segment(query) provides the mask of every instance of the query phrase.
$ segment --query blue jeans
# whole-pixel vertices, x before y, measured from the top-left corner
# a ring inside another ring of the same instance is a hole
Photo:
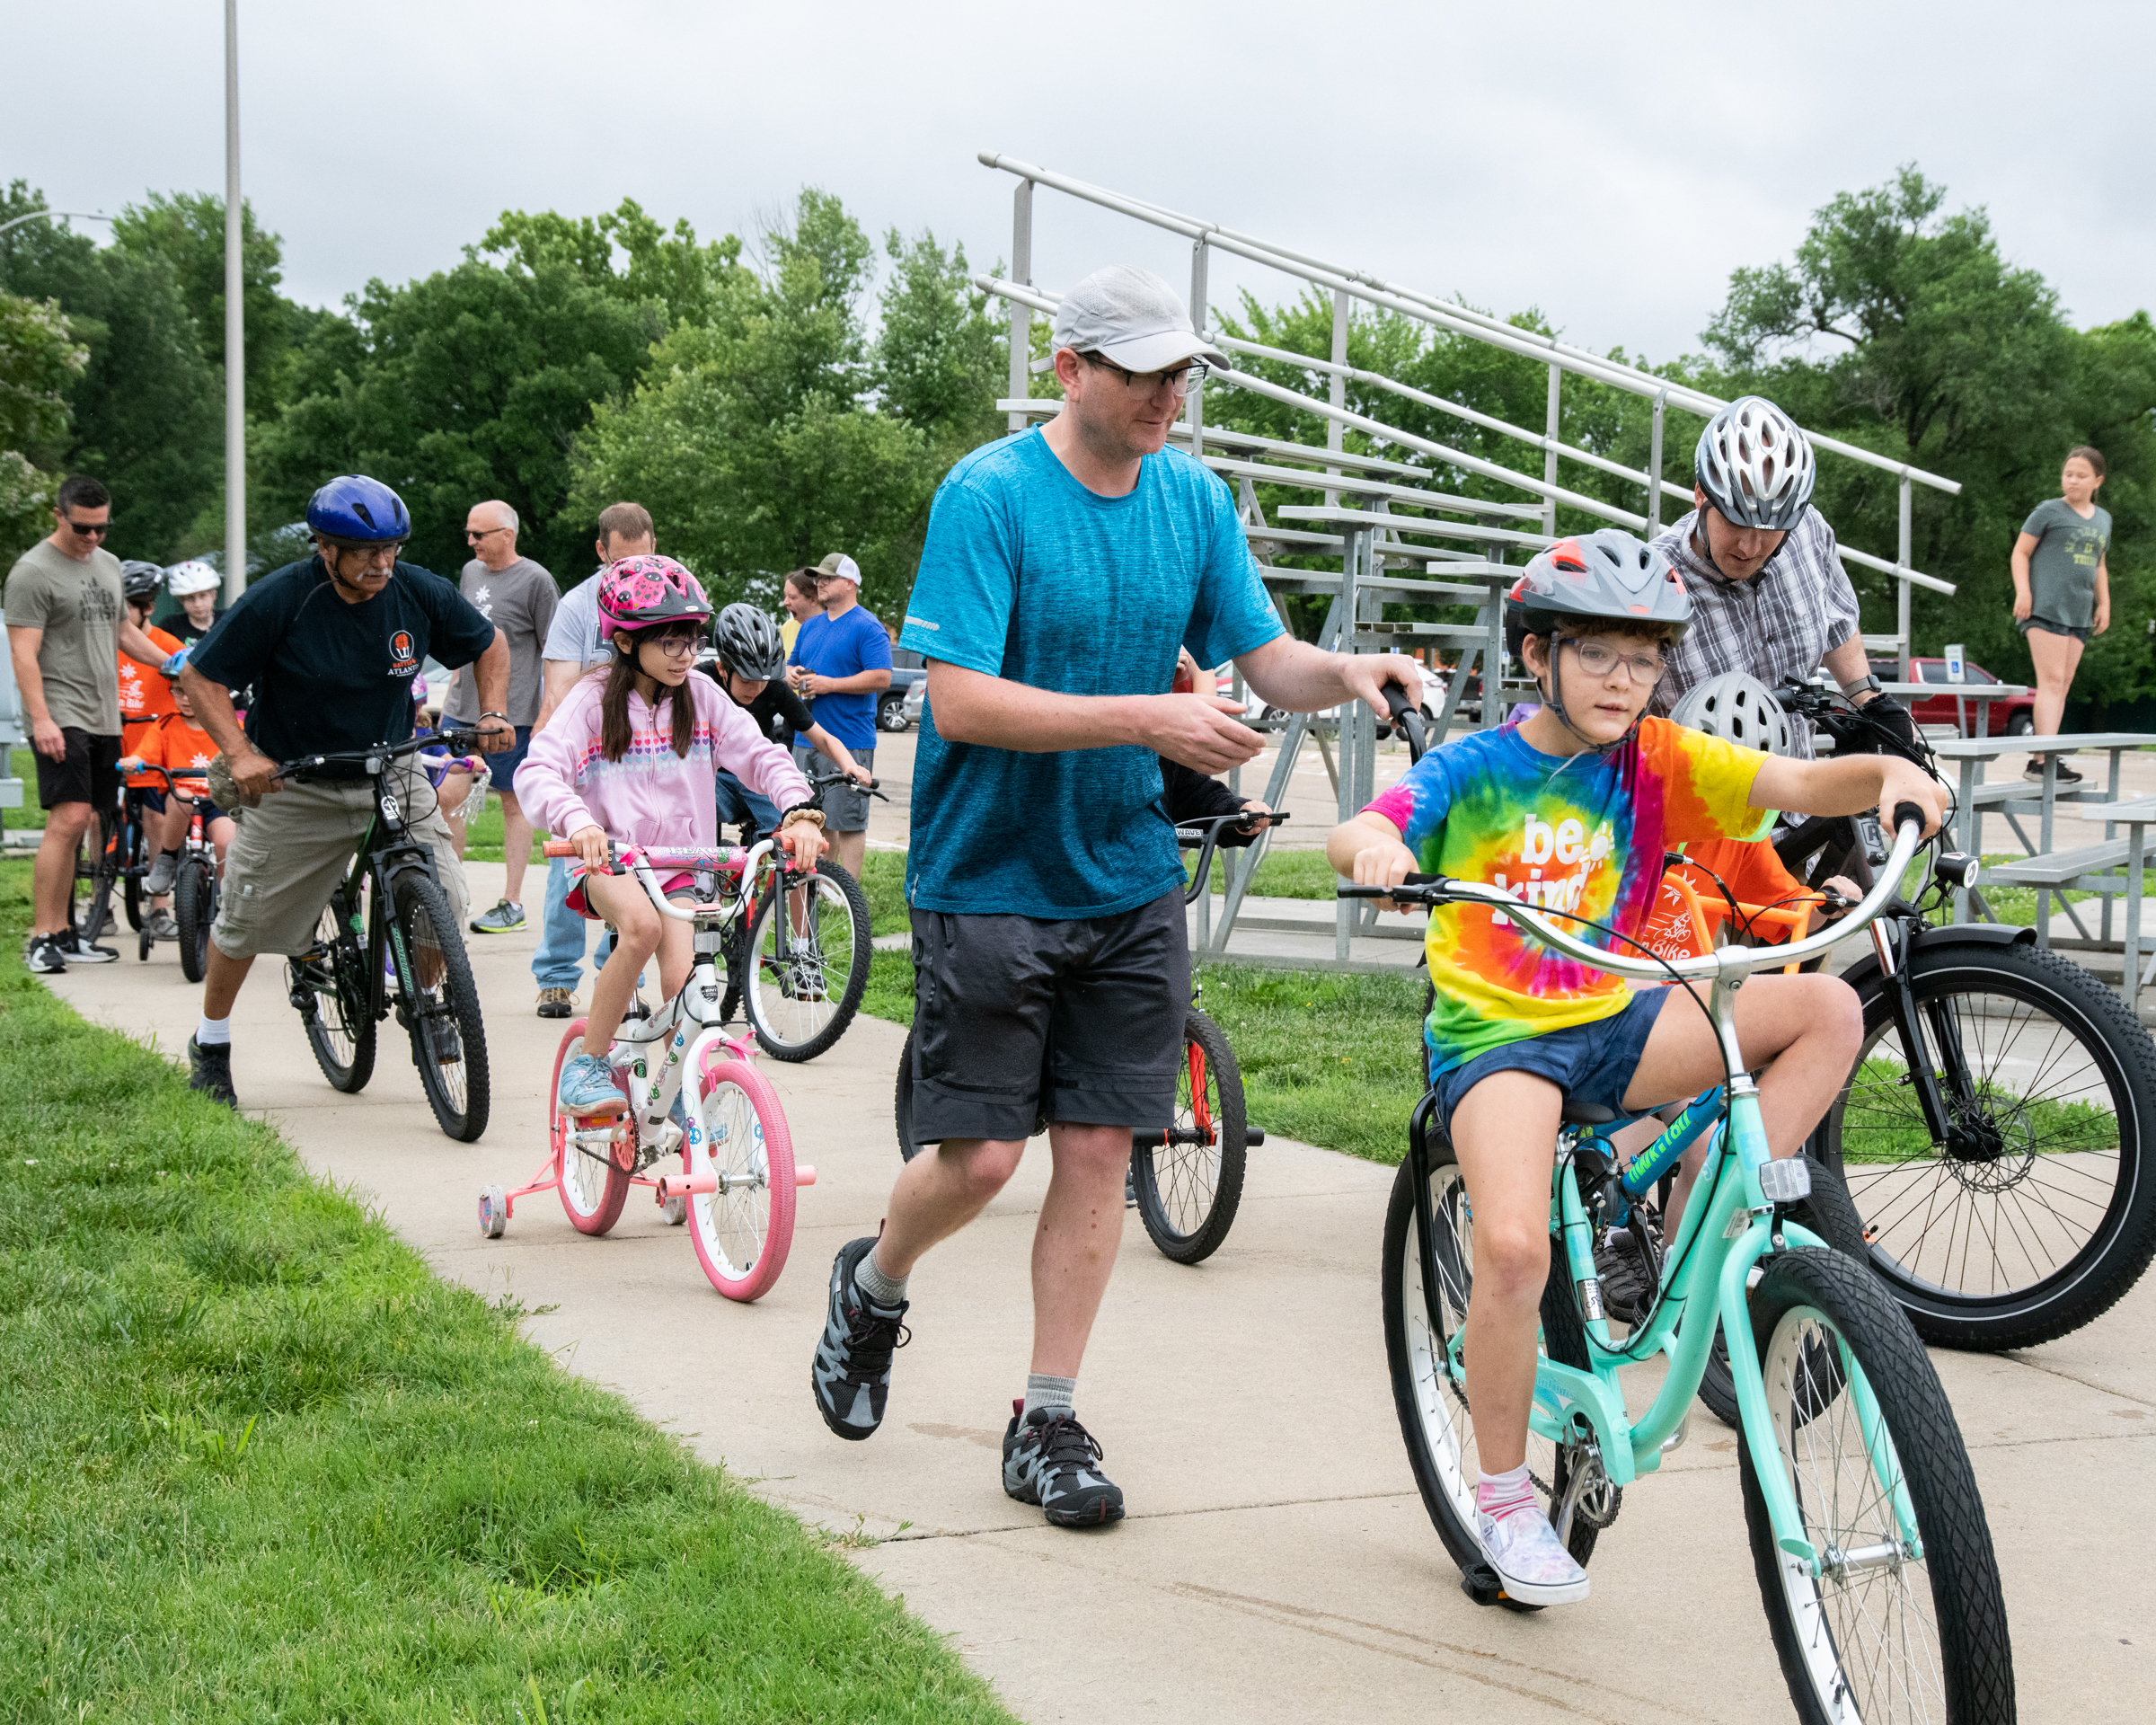
[[[780,813],[771,801],[746,785],[733,774],[721,768],[715,774],[717,818],[721,827],[731,825],[754,826],[755,838],[771,834],[777,827]],[[755,842],[752,836],[745,842]]]
[[[569,863],[558,856],[548,862],[542,938],[532,958],[532,970],[539,986],[577,988],[580,982],[589,922],[565,906],[569,884]]]

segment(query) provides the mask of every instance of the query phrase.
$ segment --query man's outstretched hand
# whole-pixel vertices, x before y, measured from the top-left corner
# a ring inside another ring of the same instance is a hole
[[[1207,775],[1226,772],[1254,758],[1265,747],[1262,734],[1237,721],[1244,710],[1241,703],[1217,696],[1172,694],[1151,698],[1154,720],[1149,743],[1160,755]]]

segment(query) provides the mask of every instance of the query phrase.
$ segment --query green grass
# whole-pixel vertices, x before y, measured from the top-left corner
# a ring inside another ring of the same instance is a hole
[[[2037,889],[2030,887],[1988,883],[1980,875],[1977,889],[1999,923],[2027,927],[2035,926],[2037,918]],[[2099,894],[2078,890],[2051,893],[2051,915],[2058,915],[2061,899],[2076,904],[2101,898]],[[1987,854],[1983,860],[1985,867],[2028,860],[2021,853]]]
[[[0,868],[0,1720],[314,1721],[1007,1720],[942,1641],[849,1568],[830,1544],[517,1337],[517,1309],[437,1279],[376,1216],[306,1174],[276,1134],[193,1097],[164,1058],[76,1017],[22,970],[27,868]]]
[[[1874,1164],[1932,1161],[1938,1153],[1912,1092],[1906,1086],[1907,1066],[1903,1060],[1875,1056],[1861,1064],[1842,1123],[1842,1156],[1848,1162]],[[1983,1112],[2006,1133],[2010,1150],[2031,1146],[2039,1154],[2116,1153],[2120,1141],[2116,1116],[2093,1103],[2046,1097],[2026,1100],[1996,1081],[1979,1078]]]
[[[1338,879],[1321,850],[1271,850],[1261,859],[1249,892],[1255,897],[1332,900]],[[1216,896],[1225,893],[1226,869],[1216,860],[1212,877],[1212,890]],[[1187,879],[1196,865],[1196,853],[1188,853],[1184,859]]]

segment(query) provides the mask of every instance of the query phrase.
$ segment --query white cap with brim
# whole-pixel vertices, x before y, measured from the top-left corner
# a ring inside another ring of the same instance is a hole
[[[1063,297],[1053,323],[1052,348],[1098,353],[1129,371],[1144,375],[1195,360],[1223,368],[1232,368],[1228,358],[1197,336],[1183,302],[1165,280],[1145,270],[1118,265],[1100,269],[1082,280]]]

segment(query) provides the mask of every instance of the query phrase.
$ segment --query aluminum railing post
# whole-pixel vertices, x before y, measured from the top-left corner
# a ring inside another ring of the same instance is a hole
[[[1331,361],[1334,367],[1329,381],[1329,402],[1335,410],[1346,411],[1346,377],[1343,368],[1347,362],[1351,299],[1343,288],[1334,293]],[[1344,422],[1336,419],[1328,421],[1327,447],[1335,450],[1344,449]],[[1335,507],[1339,501],[1339,492],[1330,490],[1325,495],[1326,507]],[[1337,474],[1341,470],[1329,467],[1328,473]]]
[[[1345,526],[1341,593],[1337,606],[1341,633],[1336,650],[1349,653],[1358,651],[1356,635],[1360,621],[1360,576],[1365,550],[1374,535],[1374,528]],[[1355,801],[1356,749],[1361,741],[1360,728],[1356,721],[1358,704],[1351,701],[1341,704],[1336,735],[1338,756],[1336,774],[1337,818],[1343,823],[1351,818],[1360,807]],[[1339,898],[1336,902],[1336,960],[1348,960],[1350,934],[1359,907],[1358,901]]]
[[[1546,487],[1554,488],[1558,476],[1558,448],[1560,429],[1560,395],[1563,369],[1553,362],[1549,367],[1546,414],[1544,482]],[[1543,525],[1544,535],[1554,538],[1556,535],[1556,500],[1553,494],[1545,497]]]
[[[1899,636],[1900,680],[1905,683],[1911,680],[1912,639],[1912,583],[1905,578],[1913,563],[1913,489],[1909,470],[1904,468],[1899,482],[1897,560],[1897,629]]]
[[[1207,274],[1208,251],[1205,241],[1201,238],[1193,243],[1189,310],[1193,327],[1202,337],[1206,332],[1207,319]],[[1186,399],[1186,415],[1190,429],[1192,456],[1197,459],[1203,459],[1203,382],[1190,390]]]
[[[1663,456],[1667,392],[1666,388],[1655,396],[1652,405],[1649,455],[1647,486],[1648,502],[1646,512],[1648,536],[1651,539],[1659,533],[1661,523]]]
[[[1009,305],[1009,397],[1016,401],[1030,395],[1030,308],[1015,299]],[[1021,177],[1013,193],[1013,232],[1011,280],[1031,287],[1032,213],[1034,181]],[[1007,417],[1007,435],[1017,436],[1028,429],[1028,415],[1013,410]]]

